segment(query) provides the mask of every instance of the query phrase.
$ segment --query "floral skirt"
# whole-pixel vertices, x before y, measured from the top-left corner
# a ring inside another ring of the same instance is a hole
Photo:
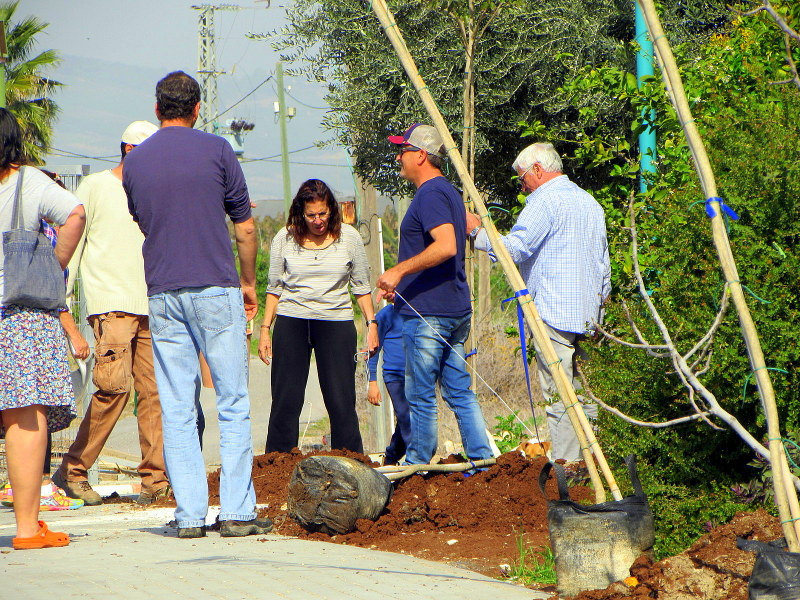
[[[76,415],[74,394],[67,359],[67,342],[56,311],[16,306],[3,307],[0,316],[0,410],[12,409],[34,405],[48,406],[47,422],[49,431],[54,432],[66,428]],[[4,433],[0,424],[0,436]]]

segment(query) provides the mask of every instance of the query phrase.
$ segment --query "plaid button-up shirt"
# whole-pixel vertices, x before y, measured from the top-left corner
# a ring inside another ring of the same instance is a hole
[[[567,332],[588,333],[600,319],[600,307],[610,292],[610,266],[604,212],[597,201],[565,176],[561,175],[543,184],[528,196],[525,207],[508,235],[501,238],[518,267],[542,319],[553,328]],[[476,237],[475,248],[491,252],[491,245],[484,229]]]

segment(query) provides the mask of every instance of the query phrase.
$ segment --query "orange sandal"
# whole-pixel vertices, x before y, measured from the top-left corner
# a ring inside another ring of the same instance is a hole
[[[38,521],[40,529],[38,533],[32,537],[14,537],[12,542],[14,550],[37,549],[52,547],[60,547],[68,545],[70,541],[69,535],[61,532],[54,532],[50,531],[44,521]]]

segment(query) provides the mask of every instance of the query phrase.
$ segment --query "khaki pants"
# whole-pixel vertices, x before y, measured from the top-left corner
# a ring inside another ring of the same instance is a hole
[[[138,397],[137,409],[139,436],[142,459],[138,469],[143,489],[156,490],[165,487],[168,483],[164,462],[160,403],[154,372],[151,336],[147,316],[116,312],[89,316],[95,337],[95,363],[93,378],[98,389],[92,397],[90,405],[80,426],[75,440],[64,457],[59,470],[67,481],[87,481],[87,471],[97,459],[128,401],[131,395],[131,378]]]
[[[547,405],[546,409],[547,421],[552,443],[551,455],[553,460],[562,459],[569,461],[583,460],[579,442],[564,405],[559,397],[554,379],[549,365],[545,362],[543,354],[537,346],[537,363],[539,379],[543,396]],[[545,323],[553,346],[567,376],[576,391],[577,398],[582,404],[587,417],[592,420],[597,418],[597,405],[583,397],[580,393],[582,386],[575,364],[577,359],[586,360],[588,357],[580,345],[583,335],[556,330]]]

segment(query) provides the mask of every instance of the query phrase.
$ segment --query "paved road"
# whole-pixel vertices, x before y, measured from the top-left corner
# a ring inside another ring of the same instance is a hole
[[[250,374],[251,428],[255,455],[262,454],[264,450],[271,399],[270,388],[270,368],[255,356],[250,356]],[[213,389],[202,388],[201,401],[206,419],[203,453],[207,466],[211,467],[218,466],[220,462],[219,451],[219,430],[216,416],[215,395]],[[315,365],[312,364],[306,389],[306,401],[300,419],[300,431],[302,436],[306,424],[315,422],[327,416],[318,382]],[[127,417],[119,421],[109,439],[106,446],[111,449],[134,455],[139,455],[138,432],[137,423],[135,417]]]
[[[171,518],[171,509],[141,509],[126,505],[105,505],[42,514],[53,530],[68,532],[73,539],[69,547],[18,552],[10,549],[14,528],[12,510],[0,507],[0,588],[5,598],[24,600],[142,600],[149,597],[173,600],[273,600],[372,600],[376,599],[419,600],[543,600],[551,596],[464,570],[404,555],[274,535],[229,539],[212,532],[205,539],[181,540],[164,523]]]

